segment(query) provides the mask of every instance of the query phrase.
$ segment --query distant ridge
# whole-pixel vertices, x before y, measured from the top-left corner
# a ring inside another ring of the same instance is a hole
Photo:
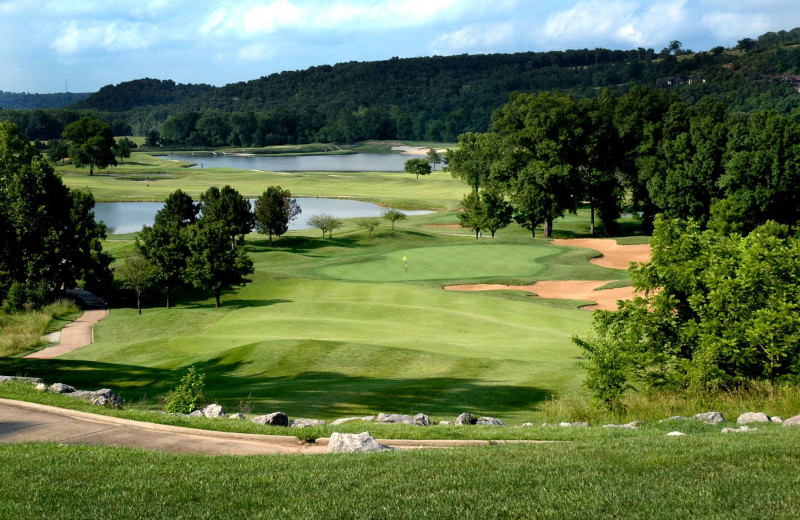
[[[89,97],[92,93],[54,93],[48,94],[26,93],[17,93],[0,91],[0,108],[7,109],[30,109],[59,108],[69,106]]]

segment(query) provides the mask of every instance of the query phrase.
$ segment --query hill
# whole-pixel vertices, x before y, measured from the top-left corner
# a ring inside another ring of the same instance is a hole
[[[92,93],[57,93],[47,94],[25,93],[17,93],[0,91],[0,109],[25,109],[56,108],[65,107],[76,103],[89,97]]]

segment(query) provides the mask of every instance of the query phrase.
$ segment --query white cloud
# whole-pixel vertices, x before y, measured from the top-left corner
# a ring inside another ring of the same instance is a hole
[[[120,51],[146,48],[152,43],[157,32],[156,28],[138,23],[116,21],[108,23],[100,22],[91,22],[84,25],[74,21],[62,26],[51,46],[60,54],[71,55],[95,48],[100,48],[111,51]]]
[[[256,43],[240,48],[236,53],[237,59],[245,61],[260,61],[272,58],[276,55],[276,53],[273,47],[269,46],[265,43]]]
[[[470,51],[475,52],[487,52],[495,50],[502,46],[511,42],[515,39],[515,29],[513,23],[502,23],[500,24],[476,24],[465,27],[456,31],[441,35],[435,39],[431,46],[432,51],[437,54],[450,54]]]

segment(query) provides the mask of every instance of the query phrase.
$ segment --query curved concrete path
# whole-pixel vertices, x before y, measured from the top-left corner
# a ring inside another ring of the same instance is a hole
[[[60,443],[117,446],[178,453],[214,455],[303,454],[319,454],[327,452],[328,438],[321,438],[312,444],[300,442],[297,437],[287,436],[246,434],[212,431],[142,422],[71,410],[33,403],[4,399],[0,399],[0,443],[31,442],[56,442]],[[460,446],[543,443],[548,441],[429,440],[390,440],[378,439],[381,443],[399,449],[447,448]]]
[[[51,359],[93,343],[93,325],[107,317],[109,313],[106,303],[101,299],[88,291],[81,289],[73,289],[66,292],[70,295],[74,296],[81,302],[84,312],[78,319],[64,327],[61,332],[58,344],[27,355],[24,358],[43,359]]]

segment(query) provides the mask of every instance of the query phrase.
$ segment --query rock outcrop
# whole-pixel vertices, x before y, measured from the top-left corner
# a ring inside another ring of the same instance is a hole
[[[288,426],[289,422],[288,418],[286,414],[282,412],[274,412],[276,413],[267,414],[255,417],[250,420],[256,423],[267,425],[280,426]]]
[[[370,453],[386,451],[392,449],[377,442],[367,431],[360,434],[344,434],[335,432],[331,434],[327,449],[327,453]]]

